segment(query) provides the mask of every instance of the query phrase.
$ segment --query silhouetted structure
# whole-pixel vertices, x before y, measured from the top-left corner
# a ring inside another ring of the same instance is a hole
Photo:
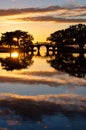
[[[49,55],[49,52],[52,51],[54,55],[56,50],[57,51],[58,50],[57,46],[55,46],[51,44],[48,44],[44,43],[42,44],[34,44],[27,47],[26,52],[32,51],[31,52],[37,51],[37,55],[40,55],[40,51],[41,47],[46,47],[46,55]]]
[[[2,45],[6,45],[10,46],[10,50],[12,45],[13,46],[14,44],[14,46],[18,46],[20,48],[21,46],[24,50],[27,46],[32,45],[32,40],[34,39],[32,35],[27,33],[27,32],[19,30],[18,30],[11,32],[7,32],[2,34],[0,44]]]
[[[77,24],[79,25],[70,26],[69,28],[62,30],[57,31],[51,34],[49,38],[48,36],[47,40],[51,41],[52,44],[53,42],[53,44],[58,46],[59,49],[59,47],[62,48],[68,46],[78,45],[80,49],[83,49],[84,45],[85,47],[86,41],[86,25],[82,24]]]
[[[57,70],[59,70],[63,72],[65,72],[73,76],[78,77],[85,77],[86,75],[86,58],[84,53],[77,53],[79,54],[75,53],[77,54],[73,53],[58,53],[55,57],[54,59],[48,60],[48,62],[51,66]]]

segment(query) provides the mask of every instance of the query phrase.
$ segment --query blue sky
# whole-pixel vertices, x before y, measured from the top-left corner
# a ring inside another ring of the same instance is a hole
[[[5,9],[12,8],[20,8],[35,7],[44,7],[54,5],[58,5],[62,6],[70,4],[68,5],[72,4],[85,5],[86,5],[86,0],[0,0],[0,9],[4,9],[7,8]]]

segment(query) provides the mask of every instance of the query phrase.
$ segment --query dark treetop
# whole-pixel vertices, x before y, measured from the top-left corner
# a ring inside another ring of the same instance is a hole
[[[25,48],[26,46],[31,45],[33,40],[34,40],[33,36],[31,34],[27,34],[29,33],[24,31],[19,30],[15,30],[17,31],[3,33],[1,37],[1,42],[0,40],[1,45],[7,45],[11,48],[12,45],[15,45],[16,46]]]
[[[86,41],[86,25],[82,24],[77,24],[79,25],[70,26],[69,28],[62,30],[57,31],[51,34],[51,35],[46,39],[59,47],[62,47],[70,45],[78,45],[80,49],[83,49],[84,45],[85,47]]]

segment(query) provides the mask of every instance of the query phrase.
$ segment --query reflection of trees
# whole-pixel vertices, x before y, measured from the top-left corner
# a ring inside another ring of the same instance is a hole
[[[64,54],[62,53],[58,53],[55,57],[55,58],[48,61],[49,64],[50,62],[50,65],[56,69],[57,70],[58,70],[68,73],[73,76],[80,77],[85,77],[86,75],[86,59],[83,53],[82,55],[81,52],[77,57],[76,54],[71,54],[73,53],[67,54],[69,53]]]
[[[3,69],[8,70],[6,71],[19,70],[24,68],[28,68],[26,67],[32,65],[33,62],[32,57],[32,56],[24,53],[20,53],[18,57],[12,57],[10,54],[10,57],[2,58],[0,58],[1,65]]]

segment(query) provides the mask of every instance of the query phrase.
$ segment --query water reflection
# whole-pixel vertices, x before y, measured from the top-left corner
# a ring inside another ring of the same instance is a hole
[[[11,57],[16,58],[20,55],[19,54],[18,52],[13,52],[12,54],[11,52]]]
[[[12,52],[14,53],[10,53],[10,55],[6,57],[2,58],[4,57],[0,57],[0,61],[1,63],[2,69],[4,69],[8,71],[18,70],[23,69],[28,67],[26,66],[31,66],[33,63],[32,56],[27,54],[28,53],[24,53]]]
[[[76,77],[80,77],[81,79],[81,77],[85,78],[86,76],[86,53],[57,53],[56,55],[52,56],[48,55],[50,56],[41,55],[38,57],[42,58],[46,58],[44,59],[48,62],[46,63],[49,63],[51,67],[56,69],[57,70],[68,73],[68,74]],[[0,56],[0,60],[2,69],[4,69],[8,71],[17,70],[23,69],[27,68],[27,67],[32,65],[34,61],[34,58],[32,61],[32,59],[34,55],[35,54],[31,55],[33,54],[30,55],[29,53],[22,53],[15,52],[11,53],[8,53],[10,54],[5,57],[1,57],[1,54]],[[43,66],[41,66],[41,69],[43,69]],[[35,58],[37,57],[36,55]],[[40,62],[39,65],[41,64]]]
[[[56,57],[52,59],[47,61],[51,66],[57,70],[68,73],[68,74],[76,77],[81,77],[79,78],[84,77],[86,77],[86,54],[82,53],[59,53],[55,56]]]
[[[0,116],[4,116],[9,115],[10,117],[14,116],[16,120],[17,119],[19,115],[20,116],[22,120],[28,120],[28,119],[36,121],[42,121],[44,114],[45,116],[52,115],[52,116],[61,113],[66,117],[73,117],[77,115],[77,114],[82,115],[82,116],[86,114],[86,106],[85,101],[86,103],[86,97],[84,97],[72,94],[68,94],[54,95],[46,95],[30,96],[24,96],[13,94],[3,94],[4,98],[0,96],[1,100],[0,101]]]

